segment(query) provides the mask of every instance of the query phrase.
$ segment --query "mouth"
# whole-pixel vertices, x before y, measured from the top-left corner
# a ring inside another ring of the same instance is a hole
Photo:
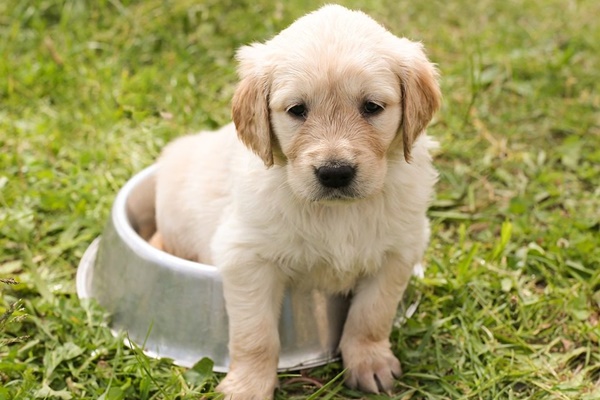
[[[357,191],[350,188],[337,189],[327,188],[323,188],[312,198],[313,202],[322,203],[339,203],[337,204],[354,202],[363,198]]]

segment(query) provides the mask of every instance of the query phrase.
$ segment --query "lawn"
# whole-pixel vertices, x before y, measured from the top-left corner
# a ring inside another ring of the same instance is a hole
[[[403,364],[404,376],[397,382],[394,399],[600,399],[600,23],[600,3],[596,0],[517,0],[445,1],[349,0],[342,4],[365,10],[395,33],[423,42],[441,71],[444,104],[428,131],[442,143],[435,160],[441,174],[437,197],[430,211],[433,227],[432,243],[426,255],[427,275],[412,285],[421,298],[416,314],[392,333],[393,348]],[[210,394],[223,375],[212,374],[207,361],[188,371],[165,360],[149,359],[110,334],[105,313],[94,303],[81,304],[75,293],[75,269],[89,243],[100,234],[117,190],[135,173],[151,163],[169,140],[190,131],[217,127],[229,121],[229,104],[236,80],[233,54],[237,46],[272,36],[301,15],[322,5],[319,1],[201,0],[2,0],[0,8],[0,302],[0,399],[191,399]],[[343,369],[336,364],[282,377],[277,398],[346,399],[366,397],[345,387],[335,378]]]

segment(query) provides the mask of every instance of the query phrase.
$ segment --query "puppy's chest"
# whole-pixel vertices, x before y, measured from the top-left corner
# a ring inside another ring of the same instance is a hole
[[[288,220],[289,228],[284,235],[279,237],[281,251],[278,257],[280,266],[295,279],[308,279],[328,285],[338,281],[341,286],[350,285],[358,276],[371,274],[379,269],[390,246],[390,240],[393,236],[393,224],[378,217],[377,213],[344,212],[335,209],[309,214],[295,220]]]

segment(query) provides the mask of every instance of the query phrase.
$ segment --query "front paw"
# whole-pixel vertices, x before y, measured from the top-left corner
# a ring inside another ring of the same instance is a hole
[[[240,371],[232,370],[227,375],[220,383],[216,389],[220,393],[224,395],[223,400],[269,400],[273,399],[274,391],[278,383],[276,373],[268,374],[256,374],[257,370],[251,371]]]
[[[342,347],[342,357],[346,371],[345,375],[346,385],[353,389],[358,389],[364,392],[378,393],[383,392],[390,394],[394,385],[395,379],[401,375],[401,368],[400,363],[390,349],[389,340],[383,340],[385,341],[348,344]]]

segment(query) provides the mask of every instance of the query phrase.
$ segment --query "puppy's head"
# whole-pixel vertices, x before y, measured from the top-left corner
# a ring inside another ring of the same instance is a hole
[[[367,197],[382,189],[389,160],[410,162],[412,147],[417,137],[422,133],[440,105],[441,97],[435,68],[427,59],[420,44],[393,35],[362,12],[351,11],[339,6],[326,6],[301,18],[267,43],[242,47],[238,53],[240,81],[232,102],[232,115],[240,139],[263,160],[267,167],[277,164],[287,169],[288,183],[297,196],[312,201],[349,200]]]

